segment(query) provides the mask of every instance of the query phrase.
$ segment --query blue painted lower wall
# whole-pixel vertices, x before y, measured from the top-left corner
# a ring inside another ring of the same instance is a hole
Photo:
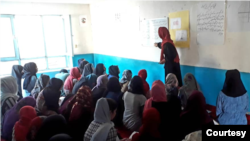
[[[126,69],[130,69],[132,71],[133,75],[137,75],[140,69],[146,69],[148,73],[147,83],[148,82],[149,83],[150,87],[155,80],[160,80],[164,82],[165,82],[164,66],[154,62],[139,60],[125,58],[113,56],[98,54],[83,54],[81,55],[76,55],[72,58],[73,60],[73,65],[74,67],[78,66],[78,59],[84,58],[90,62],[91,63],[95,64],[102,63],[106,66],[107,70],[107,74],[108,72],[108,67],[111,65],[118,65],[120,69],[121,73],[120,72],[120,77],[122,76],[122,72]],[[182,76],[183,78],[186,73],[192,73],[196,78],[206,99],[207,104],[214,105],[215,107],[216,103],[216,100],[220,90],[222,89],[224,83],[226,70],[210,68],[200,67],[189,66],[181,65],[181,70]],[[250,73],[241,73],[241,77],[244,84],[247,90],[250,90]],[[44,74],[48,74],[52,79],[59,71],[53,71],[49,72],[45,72]],[[37,76],[39,77],[42,74],[38,72]]]
[[[207,104],[214,105],[215,107],[216,103],[216,100],[219,93],[222,88],[224,83],[226,70],[217,69],[211,68],[198,67],[181,65],[181,70],[182,76],[183,78],[186,73],[192,73],[196,78],[206,99]],[[165,77],[164,66],[159,64],[155,62],[146,61],[131,59],[112,56],[98,54],[94,54],[94,60],[95,64],[100,63],[104,63],[107,69],[110,65],[119,65],[120,71],[121,71],[120,76],[121,77],[123,70],[128,69],[132,71],[133,75],[137,75],[140,69],[146,69],[148,73],[147,83],[148,82],[149,83],[150,87],[155,80],[160,80],[164,82],[165,82],[164,77]],[[241,73],[241,77],[244,84],[247,90],[250,90],[250,73]]]

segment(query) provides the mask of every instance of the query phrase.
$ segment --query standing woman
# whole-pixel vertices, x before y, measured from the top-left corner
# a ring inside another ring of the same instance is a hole
[[[31,91],[32,91],[35,85],[37,78],[36,74],[38,70],[37,65],[35,63],[31,62],[24,65],[24,73],[22,77],[23,79],[24,77],[23,86],[23,97],[26,97],[31,95]]]
[[[236,70],[228,70],[226,73],[226,77],[225,81],[224,86],[217,99],[216,114],[218,117],[219,124],[224,125],[247,125],[246,111],[247,112],[248,111],[249,103],[249,98],[246,90],[243,83],[242,82],[239,71],[235,69]]]
[[[17,94],[18,88],[15,77],[10,76],[6,77],[0,78],[0,136],[2,136],[2,130],[3,118],[6,112],[16,104],[18,98]]]
[[[180,61],[178,53],[172,40],[171,39],[168,29],[165,27],[160,27],[158,31],[158,33],[161,39],[163,40],[162,43],[155,43],[155,47],[159,47],[161,49],[160,64],[164,64],[165,62],[165,79],[168,74],[168,73],[172,73],[176,75],[179,83],[180,88],[182,86],[182,82],[180,66],[179,61]]]
[[[12,70],[12,74],[11,75],[16,79],[18,87],[18,92],[19,100],[23,98],[22,94],[22,90],[21,81],[23,73],[23,66],[19,65],[13,65]]]

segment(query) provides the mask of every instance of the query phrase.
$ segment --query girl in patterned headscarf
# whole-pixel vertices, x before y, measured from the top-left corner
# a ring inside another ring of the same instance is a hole
[[[46,87],[49,82],[50,78],[48,75],[46,75],[40,74],[42,75],[38,78],[40,79],[37,79],[34,89],[31,91],[31,95],[34,96],[32,97],[36,99],[39,93]]]
[[[122,73],[122,77],[120,81],[120,84],[122,88],[121,89],[121,90],[124,94],[128,89],[128,85],[130,81],[132,78],[132,71],[130,70],[124,70],[123,75]]]

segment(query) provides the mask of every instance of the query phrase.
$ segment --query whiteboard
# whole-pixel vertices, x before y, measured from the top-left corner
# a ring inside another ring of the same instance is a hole
[[[227,31],[232,32],[241,32],[250,31],[250,1],[228,1],[227,8]]]
[[[225,11],[225,5],[223,1],[217,1],[219,2],[214,1],[212,2],[201,2],[198,4],[197,15],[197,44],[200,45],[207,45],[205,46],[214,45],[223,45],[224,43],[224,31]]]
[[[155,45],[153,44],[157,42],[162,42],[161,38],[159,37],[158,32],[159,27],[164,27],[168,28],[168,18],[161,18],[157,19],[153,19],[143,20],[140,25],[141,37],[142,42],[142,46],[147,46],[151,47]]]

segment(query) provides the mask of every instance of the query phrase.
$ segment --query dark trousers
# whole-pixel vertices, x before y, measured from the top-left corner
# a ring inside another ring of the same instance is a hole
[[[165,65],[165,82],[166,80],[166,76],[170,73],[171,73],[175,74],[177,78],[179,83],[179,87],[181,87],[183,85],[182,82],[181,72],[180,68],[180,64],[178,63],[171,63],[167,62]]]

